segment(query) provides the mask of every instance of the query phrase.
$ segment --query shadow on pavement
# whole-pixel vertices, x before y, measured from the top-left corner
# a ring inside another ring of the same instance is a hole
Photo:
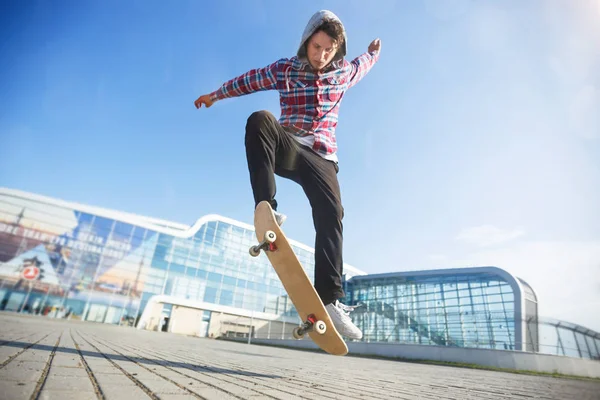
[[[222,368],[208,365],[194,364],[178,361],[155,360],[150,358],[145,358],[134,356],[124,356],[117,354],[101,353],[94,351],[85,350],[81,349],[82,355],[86,357],[108,358],[113,361],[134,361],[141,364],[150,365],[165,366],[173,368],[184,368],[199,372],[240,375],[254,377],[272,378],[277,379],[282,377],[277,375],[263,374],[239,370]],[[31,343],[18,341],[3,343],[2,346],[19,348],[21,349],[31,345]],[[50,345],[35,344],[27,349],[30,350],[39,350],[51,352],[55,347]],[[79,356],[79,352],[73,348],[57,347],[55,351],[57,352]],[[88,345],[84,344],[79,347]]]

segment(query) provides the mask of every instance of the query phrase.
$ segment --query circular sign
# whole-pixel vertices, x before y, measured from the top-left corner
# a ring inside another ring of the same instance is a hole
[[[23,278],[29,280],[33,280],[37,279],[40,273],[40,269],[37,267],[33,266],[29,266],[24,268],[22,274]]]

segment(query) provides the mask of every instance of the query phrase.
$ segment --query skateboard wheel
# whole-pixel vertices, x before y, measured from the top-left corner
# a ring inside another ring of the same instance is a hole
[[[265,234],[264,240],[269,243],[271,243],[275,242],[277,236],[276,236],[275,232],[271,231],[266,231]]]
[[[260,255],[260,248],[259,248],[256,246],[251,246],[249,249],[249,253],[252,257],[256,257]]]
[[[293,329],[293,337],[296,339],[302,339],[304,335],[300,327],[297,327]]]
[[[325,333],[327,328],[326,324],[322,321],[318,320],[314,325],[314,331],[320,334],[324,334]]]

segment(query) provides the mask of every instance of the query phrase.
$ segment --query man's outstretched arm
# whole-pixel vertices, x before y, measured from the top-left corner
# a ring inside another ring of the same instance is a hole
[[[253,93],[252,92],[276,89],[277,79],[277,72],[280,64],[280,60],[268,66],[257,69],[253,69],[237,77],[232,79],[225,83],[217,90],[211,93],[200,96],[194,103],[197,109],[203,105],[207,108],[217,101],[226,98],[241,96]]]
[[[378,61],[381,47],[381,39],[374,39],[370,44],[367,52],[358,57],[351,61],[352,69],[349,87],[351,87],[358,83],[362,79],[363,79],[373,66]]]

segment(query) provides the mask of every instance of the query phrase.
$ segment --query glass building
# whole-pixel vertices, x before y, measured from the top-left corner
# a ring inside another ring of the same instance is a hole
[[[257,243],[253,226],[216,215],[205,215],[192,226],[70,203],[9,189],[0,190],[0,309],[122,325],[136,325],[151,297],[161,295],[203,304],[208,320],[212,311],[221,311],[226,307],[235,314],[244,315],[251,311],[271,316],[288,317],[287,321],[294,321],[295,310],[277,276],[264,254],[256,258],[249,255],[249,247]],[[313,249],[290,240],[311,281],[314,273]],[[348,276],[362,273],[347,264],[344,270]],[[25,274],[33,270],[39,271],[33,279],[26,279]]]
[[[257,242],[253,226],[216,215],[205,215],[192,226],[64,201],[0,187],[0,310],[57,318],[75,319],[201,336],[259,337],[288,339],[300,320],[266,256],[250,257],[248,248]],[[538,319],[536,293],[527,283],[498,268],[488,267],[409,272],[369,275],[346,263],[344,281],[347,295],[344,302],[359,306],[351,315],[364,334],[362,341],[519,350],[600,359],[600,334],[574,324]],[[313,281],[314,253],[312,248],[290,240],[309,277]]]
[[[420,271],[362,276],[351,279],[348,285],[350,297],[353,303],[365,305],[356,310],[355,321],[362,330],[366,341],[410,343],[511,350],[521,350],[524,341],[532,351],[538,344],[537,331],[524,322],[527,318],[537,319],[537,299],[530,285],[501,269],[493,267]]]

